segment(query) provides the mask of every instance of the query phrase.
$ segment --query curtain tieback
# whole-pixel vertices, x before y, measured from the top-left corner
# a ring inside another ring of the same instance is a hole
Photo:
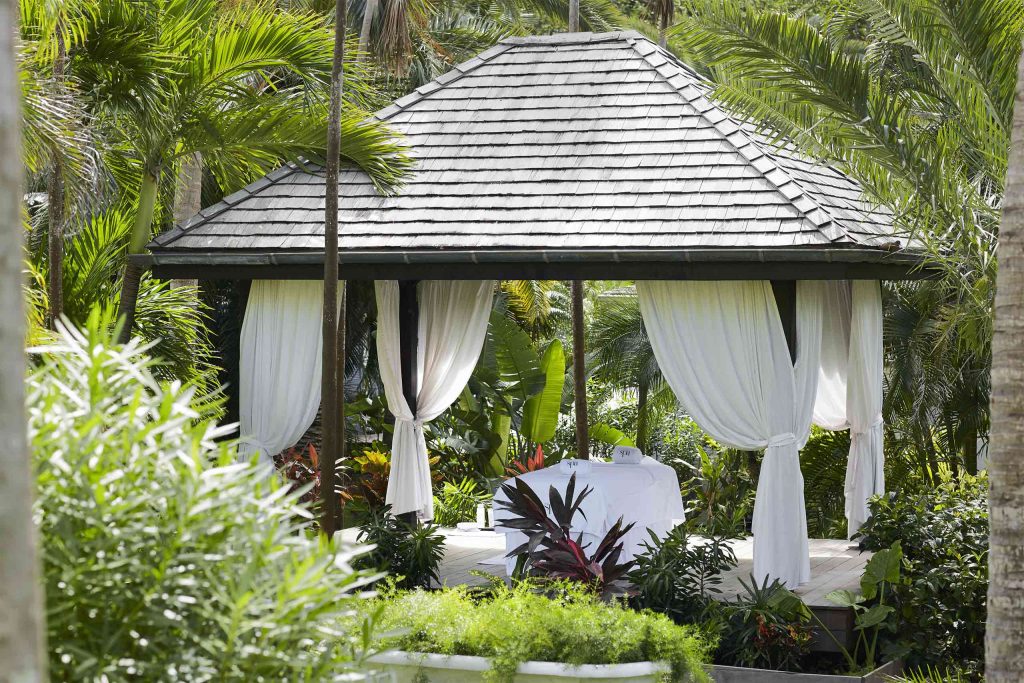
[[[880,413],[865,429],[857,431],[851,429],[851,436],[858,435],[862,435],[866,434],[872,430],[876,428],[881,427],[884,423],[883,417]]]
[[[266,445],[259,439],[254,436],[246,436],[240,438],[238,442],[240,446],[246,446],[252,450],[252,452],[259,452],[269,456],[275,455],[267,452],[268,450]]]
[[[775,435],[769,438],[768,443],[768,447],[772,447],[788,445],[796,443],[796,438],[794,434],[790,432]]]

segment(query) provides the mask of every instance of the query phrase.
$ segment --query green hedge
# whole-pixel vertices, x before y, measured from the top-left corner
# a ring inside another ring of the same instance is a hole
[[[225,432],[203,418],[203,402],[188,386],[162,384],[155,379],[152,364],[135,344],[118,348],[94,319],[84,336],[67,331],[57,347],[40,354],[28,382],[29,427],[38,482],[36,512],[42,539],[51,676],[55,680],[96,681],[158,680],[217,681],[337,680],[351,669],[350,656],[367,645],[360,633],[358,642],[337,629],[356,601],[349,592],[364,580],[348,567],[353,553],[332,548],[302,530],[307,512],[255,467],[234,462],[234,449],[217,441]]]
[[[513,589],[498,587],[487,597],[472,596],[465,587],[434,592],[416,591],[386,594],[369,607],[382,609],[377,626],[383,632],[398,628],[398,634],[385,639],[383,646],[404,651],[489,657],[493,660],[493,668],[485,674],[488,681],[510,682],[519,664],[526,661],[544,661],[574,664],[612,664],[645,661],[665,661],[672,665],[668,681],[707,681],[701,666],[707,655],[708,645],[696,628],[676,625],[664,615],[630,610],[619,603],[608,603],[578,587],[566,584],[546,588],[553,597],[538,594],[525,584]]]

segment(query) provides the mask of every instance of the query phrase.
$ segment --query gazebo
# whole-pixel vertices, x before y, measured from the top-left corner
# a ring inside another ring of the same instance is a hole
[[[659,364],[682,405],[707,432],[727,446],[765,450],[754,513],[755,573],[795,586],[810,578],[799,454],[812,424],[853,432],[845,492],[851,533],[867,518],[866,498],[884,491],[882,440],[882,312],[879,280],[921,277],[922,252],[894,231],[891,214],[864,201],[860,186],[839,171],[772,142],[709,100],[708,87],[695,72],[637,32],[509,38],[375,114],[406,137],[417,165],[398,195],[382,197],[360,170],[342,170],[339,183],[339,254],[342,278],[375,280],[378,305],[378,349],[383,385],[397,423],[388,498],[396,513],[430,514],[430,477],[421,425],[446,410],[465,385],[483,343],[496,279],[635,279],[643,316]],[[282,167],[154,240],[140,261],[161,277],[253,280],[242,332],[240,423],[251,452],[273,454],[295,443],[313,421],[319,404],[320,336],[324,250],[324,177],[317,168]]]

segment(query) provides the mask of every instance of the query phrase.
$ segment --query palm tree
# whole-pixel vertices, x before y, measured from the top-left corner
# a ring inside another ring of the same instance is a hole
[[[21,15],[19,25],[22,41],[19,56],[25,131],[24,152],[29,175],[45,175],[46,192],[47,254],[46,280],[48,308],[44,315],[51,329],[63,313],[63,254],[61,250],[68,208],[91,204],[97,193],[97,170],[95,166],[99,154],[88,132],[88,118],[81,96],[67,76],[68,48],[76,44],[78,36],[73,29],[90,7],[90,0],[72,0],[60,3],[50,3],[39,0],[24,0],[20,5]]]
[[[443,74],[455,64],[470,58],[508,36],[531,34],[570,27],[569,17],[575,2],[578,19],[575,30],[603,31],[622,24],[623,16],[611,0],[504,0],[482,3],[477,0],[448,0],[432,3],[416,0],[368,0],[352,8],[362,26],[360,47],[373,55],[395,76],[405,81],[403,89],[415,88]]]
[[[644,326],[635,290],[631,287],[611,290],[602,294],[596,301],[595,312],[588,330],[588,336],[592,350],[589,355],[594,377],[604,380],[616,386],[631,387],[637,390],[637,407],[636,446],[646,452],[654,419],[659,410],[676,406],[675,397],[660,370]]]
[[[985,680],[997,683],[1021,680],[1024,676],[1024,662],[1019,655],[1024,649],[1024,606],[1019,579],[1024,555],[1024,59],[1022,55],[1018,69],[1016,103],[1012,121],[1012,144],[999,243],[999,272],[995,306],[992,378],[992,436],[990,448],[990,530],[988,616],[985,645],[986,657]]]
[[[32,506],[33,487],[25,425],[24,362],[25,321],[22,300],[22,252],[21,198],[22,176],[18,105],[19,79],[17,74],[13,32],[8,28],[15,24],[15,10],[10,0],[3,0],[0,4],[0,24],[6,28],[0,32],[0,437],[4,444],[0,461],[0,499],[3,503],[3,512],[0,516],[0,582],[3,586],[0,599],[4,635],[0,639],[0,668],[9,679],[35,683],[46,680],[43,613]]]
[[[903,228],[925,243],[943,276],[896,292],[896,296],[921,307],[915,325],[889,325],[891,349],[913,355],[888,361],[911,371],[915,383],[936,368],[945,375],[942,390],[910,397],[914,414],[929,416],[922,424],[908,426],[922,444],[932,443],[935,429],[958,451],[949,455],[968,464],[976,458],[977,430],[985,428],[988,399],[983,378],[989,366],[995,262],[994,247],[1006,168],[1016,64],[1024,28],[1024,11],[1015,0],[854,0],[826,17],[794,17],[781,12],[753,9],[735,0],[688,0],[679,24],[670,32],[712,80],[714,97],[757,124],[769,139],[786,139],[808,154],[840,168],[861,181],[869,198],[890,208]],[[890,374],[890,389],[907,378]],[[913,335],[893,341],[894,331]]]
[[[162,175],[198,152],[222,189],[232,191],[285,159],[322,158],[327,126],[325,95],[329,76],[333,40],[319,18],[310,14],[290,14],[265,7],[226,8],[215,0],[160,0],[154,4],[104,3],[81,21],[82,48],[71,53],[71,70],[91,97],[92,110],[114,144],[109,161],[122,188],[132,188],[136,198],[134,223],[128,251],[139,255],[150,239],[155,219],[165,220],[158,197]],[[406,161],[389,132],[352,111],[342,124],[348,133],[340,154],[364,168],[383,189],[393,185]],[[127,336],[133,323],[141,268],[129,260],[125,268],[119,310]]]
[[[508,313],[519,326],[528,333],[534,342],[550,338],[554,335],[557,327],[569,320],[567,306],[569,298],[563,283],[555,280],[504,280],[499,283],[504,296]]]
[[[332,537],[337,527],[338,505],[336,466],[344,452],[344,371],[345,367],[344,326],[339,324],[338,303],[339,269],[338,236],[338,164],[341,142],[341,117],[344,88],[344,68],[347,11],[346,0],[336,0],[334,41],[330,87],[330,99],[326,147],[325,187],[323,332],[322,393],[322,411],[323,439],[320,460],[321,489],[324,509],[321,527],[328,538]]]

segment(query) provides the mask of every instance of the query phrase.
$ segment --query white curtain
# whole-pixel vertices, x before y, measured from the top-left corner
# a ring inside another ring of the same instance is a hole
[[[313,423],[319,408],[321,393],[323,284],[318,281],[257,281],[252,283],[242,327],[240,341],[239,387],[241,440],[239,458],[247,461],[258,452],[260,464],[273,465],[272,456],[295,444]]]
[[[870,497],[884,493],[884,457],[882,409],[883,351],[882,309],[880,283],[876,281],[854,281],[852,287],[852,307],[847,395],[847,411],[851,434],[851,446],[848,458],[845,490],[848,533],[851,537],[869,517],[867,502]]]
[[[754,512],[754,576],[759,581],[770,575],[793,588],[809,580],[810,572],[803,488],[798,453],[808,437],[818,377],[823,287],[820,282],[799,282],[797,292],[797,362],[793,364],[770,283],[766,281],[660,282],[637,282],[642,316],[659,366],[682,405],[703,429],[724,445],[747,450],[765,449]]]
[[[820,370],[813,419],[814,424],[831,431],[846,430],[849,426],[847,419],[847,381],[850,340],[851,308],[851,290],[849,281],[824,281]]]
[[[463,390],[478,360],[484,341],[493,298],[494,281],[423,281],[418,285],[419,317],[417,358],[417,411],[414,415],[404,396],[401,376],[399,318],[399,290],[397,280],[375,281],[378,315],[377,346],[381,377],[389,408],[396,420],[386,501],[394,514],[414,512],[422,519],[432,519],[433,503],[428,455],[422,425],[438,416],[451,405]]]
[[[882,409],[882,310],[880,284],[876,281],[834,281],[826,283],[820,374],[813,423],[830,430],[851,429],[851,448],[848,456],[845,489],[845,510],[848,523],[848,536],[852,536],[869,517],[867,503],[871,496],[884,493],[884,463]]]

